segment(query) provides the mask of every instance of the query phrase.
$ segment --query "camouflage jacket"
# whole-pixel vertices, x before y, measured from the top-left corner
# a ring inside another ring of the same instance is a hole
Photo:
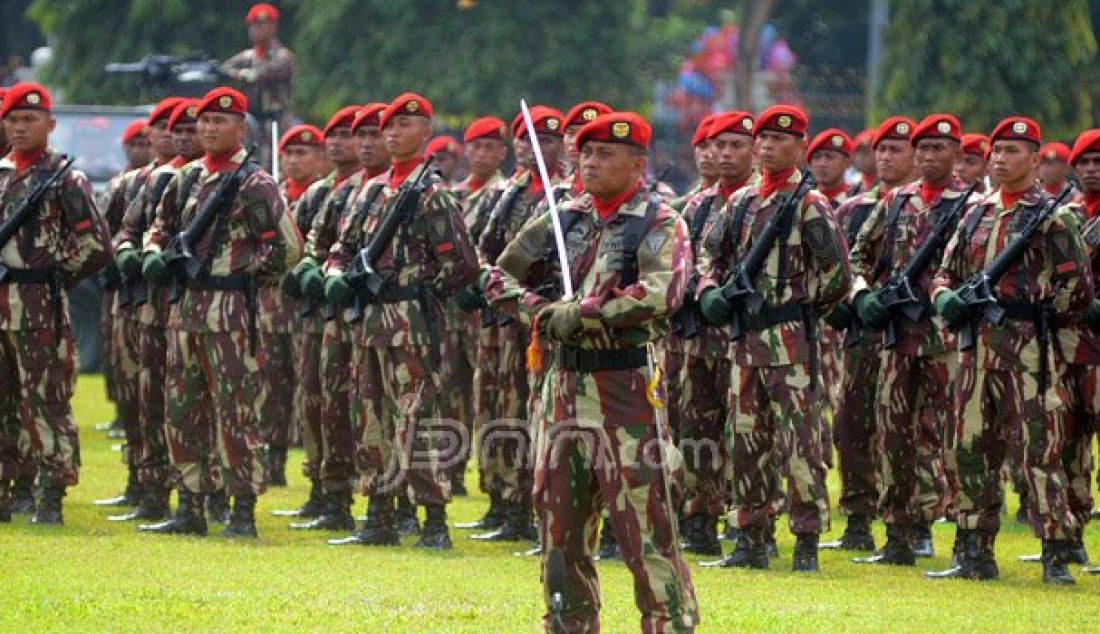
[[[584,329],[577,346],[588,349],[626,349],[663,338],[668,328],[667,318],[680,307],[692,264],[686,225],[662,198],[641,189],[603,222],[596,213],[591,196],[582,195],[564,203],[561,208],[566,254]],[[487,294],[496,298],[496,305],[517,298],[519,315],[528,325],[549,300],[545,288],[558,285],[558,261],[551,217],[547,212],[525,225],[500,256],[496,270],[499,274],[491,276]],[[650,218],[636,250],[637,281],[620,289],[625,257],[624,236],[630,217]]]
[[[530,170],[522,170],[500,184],[497,191],[483,199],[483,209],[478,211],[478,215],[486,218],[484,228],[478,235],[477,247],[479,257],[484,263],[494,264],[506,245],[512,241],[524,225],[545,210],[545,195],[540,187],[536,192],[532,187],[532,183],[539,179],[538,175]],[[565,177],[558,175],[552,179],[556,204],[566,200],[568,189],[568,183]]]
[[[881,288],[894,273],[903,269],[931,234],[938,219],[950,209],[966,191],[967,187],[961,180],[953,176],[941,196],[926,205],[921,198],[921,182],[908,183],[885,194],[863,223],[850,252],[853,281],[850,297],[853,301],[857,295],[869,290]],[[895,351],[900,354],[930,356],[954,349],[956,345],[955,337],[929,303],[924,316],[916,323],[902,317],[895,320],[897,339]],[[938,252],[933,261],[913,284],[914,291],[922,301],[928,300],[928,292],[942,255]],[[894,222],[890,223],[894,205],[899,205]]]
[[[810,308],[819,316],[827,314],[849,291],[851,278],[848,262],[843,252],[844,241],[834,221],[828,201],[816,191],[810,191],[800,203],[791,223],[784,250],[777,244],[772,246],[761,272],[754,281],[757,290],[768,307],[800,305]],[[704,238],[697,265],[700,271],[699,296],[706,290],[724,284],[732,269],[751,248],[755,236],[759,235],[799,182],[800,174],[795,169],[785,185],[764,200],[760,200],[760,183],[752,184],[739,190],[730,199]],[[746,330],[744,337],[734,343],[734,362],[741,366],[764,367],[809,362],[812,343],[808,340],[807,323],[815,320],[783,321],[760,331]],[[744,216],[739,236],[733,236],[734,218],[744,203]]]
[[[1088,365],[1100,365],[1100,336],[1077,319],[1059,319],[1057,335],[1059,344],[1057,348],[1059,362]],[[1083,204],[1075,202],[1065,206],[1066,213],[1061,215],[1068,220],[1073,219],[1077,231],[1082,237],[1088,268],[1090,286],[1095,297],[1097,289],[1096,285],[1100,269],[1100,216],[1088,217]]]
[[[1046,219],[1032,238],[1020,261],[1010,267],[992,291],[1001,302],[1012,301],[1049,305],[1061,320],[1074,318],[1089,305],[1092,294],[1088,284],[1089,277],[1079,234],[1072,230],[1077,221],[1063,208]],[[934,278],[931,292],[933,303],[940,292],[958,287],[990,264],[1017,233],[1019,225],[1031,214],[1026,209],[1041,207],[1046,199],[1037,187],[1031,187],[1013,207],[1004,209],[1000,191],[994,192],[970,207],[946,248],[944,258]],[[979,322],[977,345],[960,356],[961,363],[991,369],[1013,371],[1039,371],[1041,350],[1037,338],[1036,324],[1029,320],[1006,319],[999,327],[984,321]],[[974,222],[974,234],[969,239],[965,236],[967,225]]]
[[[257,287],[278,284],[282,274],[296,263],[301,253],[301,239],[293,220],[287,212],[274,178],[258,167],[244,179],[228,211],[220,213],[210,228],[194,246],[194,253],[209,274],[218,277],[249,274],[255,277]],[[205,159],[194,161],[181,168],[171,181],[158,207],[156,217],[145,237],[145,252],[161,252],[173,237],[189,225],[200,207],[246,155],[241,148],[225,171],[209,173]],[[168,325],[189,332],[221,332],[247,329],[251,318],[245,293],[233,291],[188,289],[171,309]],[[192,184],[188,191],[180,191],[183,186]]]
[[[465,179],[451,188],[456,200],[461,206],[463,210],[463,220],[470,238],[476,243],[487,220],[487,215],[479,216],[479,213],[487,214],[491,210],[486,208],[482,201],[491,198],[494,192],[498,190],[498,186],[506,180],[499,170],[493,174],[491,178],[475,191],[471,190],[471,176]]]
[[[364,309],[361,346],[396,347],[409,345],[430,346],[439,343],[430,325],[433,320],[438,328],[443,328],[443,302],[476,278],[478,271],[477,260],[463,223],[461,210],[454,197],[437,176],[428,176],[429,182],[420,199],[413,220],[400,228],[374,264],[377,272],[385,279],[384,293],[414,292],[420,287],[426,291],[428,305],[416,300],[370,303]],[[397,188],[390,188],[391,169],[366,181],[360,187],[342,223],[337,240],[332,246],[325,264],[326,275],[343,275],[354,259],[368,243],[387,215],[391,212],[403,185],[412,185],[423,166],[416,168]]]
[[[715,184],[690,196],[683,208],[682,215],[688,229],[689,242],[694,256],[702,246],[703,237],[711,230],[726,201],[722,199],[719,183]],[[686,354],[711,358],[732,359],[732,349],[729,328],[712,326],[699,317],[698,335],[691,339],[681,339],[675,336],[669,337],[669,344],[674,350],[678,347]],[[697,274],[697,269],[693,267],[693,274]]]
[[[242,89],[249,101],[250,112],[259,117],[271,117],[285,112],[289,106],[295,62],[293,53],[277,40],[273,40],[265,55],[260,56],[255,48],[244,49],[221,64],[221,71],[230,77],[237,78],[240,71],[245,70],[255,71],[254,81],[241,81]]]
[[[108,227],[94,201],[91,185],[85,174],[72,169],[45,197],[40,208],[0,250],[0,264],[12,270],[56,271],[57,285],[13,281],[0,285],[0,330],[14,331],[53,328],[58,320],[63,327],[69,324],[66,290],[109,263],[113,255]],[[48,149],[34,164],[18,175],[11,157],[0,158],[0,226],[4,223],[33,189],[51,175],[61,163],[61,155]]]
[[[116,239],[122,229],[124,215],[130,202],[137,197],[145,183],[145,178],[155,165],[150,164],[131,170],[125,171],[111,178],[106,187],[98,199],[98,207],[104,219],[107,223],[110,235]]]

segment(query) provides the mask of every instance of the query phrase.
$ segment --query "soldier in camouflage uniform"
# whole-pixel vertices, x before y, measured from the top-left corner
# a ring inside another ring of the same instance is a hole
[[[0,289],[0,522],[10,522],[9,496],[11,483],[18,475],[26,451],[37,465],[38,502],[32,522],[38,524],[62,524],[62,502],[66,488],[77,484],[80,461],[78,438],[69,403],[75,386],[76,348],[71,330],[66,291],[108,263],[112,253],[107,225],[97,210],[88,178],[78,171],[70,171],[47,193],[30,219],[0,248],[0,263],[5,269]],[[59,168],[63,158],[48,146],[48,137],[55,124],[51,114],[52,101],[45,88],[35,83],[19,83],[8,90],[0,107],[0,117],[12,150],[0,162],[0,226],[5,226],[20,203]],[[24,449],[19,446],[22,433],[29,441]]]
[[[684,551],[700,554],[722,555],[717,533],[717,523],[725,508],[732,465],[729,465],[726,428],[732,346],[728,326],[707,324],[702,318],[694,296],[699,274],[693,270],[681,310],[672,319],[672,331],[666,341],[666,369],[677,364],[669,362],[669,352],[678,348],[683,359],[681,371],[668,377],[682,392],[678,431],[679,445],[685,461]],[[726,112],[714,117],[705,138],[718,167],[719,181],[690,198],[681,214],[689,229],[689,237],[693,255],[701,248],[702,239],[718,217],[727,200],[753,179],[754,119],[748,112]],[[690,332],[693,321],[697,332]]]
[[[692,138],[693,156],[698,178],[685,194],[669,203],[675,209],[680,212],[691,197],[699,192],[712,186],[718,179],[718,168],[706,138],[715,115],[707,115],[698,124]]]
[[[792,564],[793,571],[817,572],[817,536],[829,529],[829,507],[818,423],[821,389],[817,358],[816,326],[818,315],[826,314],[850,289],[850,273],[843,252],[844,241],[833,220],[827,199],[811,190],[799,200],[792,199],[801,178],[795,164],[805,154],[808,117],[795,107],[779,105],[766,109],[757,119],[754,128],[763,175],[761,181],[740,190],[727,204],[704,240],[698,265],[702,275],[699,298],[702,315],[713,324],[727,324],[735,316],[743,316],[744,331],[734,346],[731,399],[733,482],[733,509],[729,518],[741,530],[733,553],[712,566],[768,568],[765,535],[777,498],[769,472],[779,468],[787,477],[790,526],[797,539]],[[755,248],[768,250],[759,274],[752,282],[764,303],[759,311],[749,313],[726,298],[727,285],[738,283],[731,274],[770,222],[781,227],[775,241]],[[787,220],[772,218],[788,208]]]
[[[963,134],[961,146],[963,155],[960,160],[956,162],[956,174],[968,187],[975,182],[979,183],[978,188],[974,191],[979,194],[987,192],[986,183],[988,163],[988,156],[990,145],[988,137],[983,134]]]
[[[448,135],[443,135],[431,139],[425,147],[425,158],[433,157],[433,168],[439,172],[445,183],[450,187],[455,183],[462,155],[462,146],[455,138]]]
[[[613,109],[605,103],[594,101],[583,101],[573,106],[565,115],[563,142],[565,150],[565,155],[572,171],[570,190],[570,196],[579,196],[583,191],[583,185],[580,179],[579,168],[580,153],[574,142],[576,135],[583,126],[601,115],[613,113]]]
[[[915,557],[932,557],[931,523],[943,515],[950,495],[944,464],[945,434],[955,427],[952,411],[957,363],[956,342],[941,318],[928,309],[915,321],[891,312],[883,303],[881,289],[913,259],[915,252],[932,237],[934,228],[960,201],[967,187],[952,172],[960,151],[961,131],[958,120],[950,114],[931,114],[914,127],[910,137],[922,179],[896,189],[885,195],[868,217],[857,236],[851,255],[854,281],[851,298],[866,337],[881,339],[880,331],[887,327],[895,328],[896,340],[892,346],[882,343],[877,420],[879,506],[887,531],[887,542],[880,553],[857,562],[914,566]],[[923,303],[936,268],[931,264],[910,284]],[[937,253],[936,264],[943,254]]]
[[[660,398],[660,379],[647,374],[647,344],[663,337],[667,317],[678,308],[689,276],[691,259],[685,225],[662,199],[648,191],[643,182],[651,128],[633,112],[599,116],[577,134],[585,194],[566,203],[560,211],[571,277],[577,286],[575,297],[553,301],[542,294],[555,283],[554,266],[546,267],[546,253],[555,242],[548,213],[527,224],[498,258],[500,275],[489,282],[505,287],[496,297],[517,297],[521,317],[553,345],[553,362],[546,380],[547,410],[541,421],[534,488],[544,548],[543,574],[548,610],[543,623],[548,632],[599,632],[599,585],[592,557],[601,506],[607,505],[624,561],[635,579],[635,596],[643,632],[692,632],[699,619],[689,572],[676,547],[676,501],[670,497],[672,466],[680,461],[667,429],[650,399]],[[560,593],[561,610],[555,610],[555,595]]]
[[[294,74],[295,57],[277,38],[279,11],[269,3],[259,3],[250,8],[246,16],[249,38],[253,47],[242,50],[221,64],[220,70],[223,74],[239,83],[249,102],[251,112],[261,123],[265,132],[269,123],[276,122],[286,127],[287,110],[289,106]],[[270,132],[264,138],[270,138]]]
[[[274,179],[255,164],[241,166],[246,154],[240,145],[245,129],[246,97],[231,88],[214,88],[197,108],[198,132],[206,155],[182,168],[169,183],[158,208],[155,221],[146,234],[142,272],[148,282],[162,287],[172,284],[177,272],[170,269],[165,252],[181,232],[194,228],[194,221],[226,178],[237,178],[209,228],[194,237],[194,256],[203,264],[197,277],[183,276],[179,300],[172,305],[168,322],[166,435],[173,468],[179,472],[179,507],[167,522],[141,527],[151,533],[206,535],[203,498],[219,487],[218,474],[234,501],[231,518],[223,534],[228,537],[254,537],[256,533],[254,513],[257,497],[266,490],[266,462],[262,433],[255,408],[258,391],[256,287],[279,280],[283,272],[298,260],[302,241],[283,203]],[[216,472],[210,465],[215,447],[220,469]]]
[[[364,528],[346,539],[329,541],[334,544],[392,545],[399,541],[392,525],[394,495],[406,495],[413,503],[426,506],[427,517],[417,547],[433,549],[452,548],[446,521],[446,505],[450,500],[449,461],[456,460],[461,435],[438,418],[440,332],[443,316],[442,301],[475,279],[478,265],[457,202],[435,174],[424,174],[423,193],[412,189],[424,171],[423,147],[431,132],[432,105],[422,96],[406,92],[394,100],[380,115],[379,125],[392,159],[391,169],[365,183],[361,209],[347,221],[325,264],[325,299],[344,306],[358,296],[364,313],[356,337],[360,415],[362,431],[359,454],[364,493],[371,497]],[[366,289],[352,286],[347,273],[356,271],[359,251],[376,239],[380,226],[407,194],[420,197],[408,202],[416,208],[386,245],[378,244],[380,256],[371,264],[384,281],[378,296],[368,296]]]
[[[1027,475],[1031,528],[1043,542],[1043,582],[1065,584],[1074,582],[1067,568],[1070,544],[1079,526],[1067,503],[1066,477],[1061,464],[1066,394],[1053,375],[1048,339],[1052,321],[1069,322],[1090,304],[1089,272],[1074,215],[1063,207],[1051,215],[1035,219],[1049,200],[1036,185],[1031,174],[1039,161],[1040,130],[1033,120],[1012,116],[999,124],[991,134],[993,171],[1001,189],[971,206],[947,247],[930,292],[937,311],[954,330],[970,323],[975,330],[976,347],[961,352],[956,401],[954,442],[946,454],[956,470],[959,484],[955,514],[962,544],[958,565],[931,577],[990,579],[998,576],[993,544],[999,529],[1003,490],[999,474],[1007,451],[1018,450]],[[989,289],[1005,311],[1005,321],[994,326],[964,301],[956,288],[986,268],[1027,223],[1040,222],[1019,259]],[[1011,438],[1018,438],[1018,448],[1012,446]]]

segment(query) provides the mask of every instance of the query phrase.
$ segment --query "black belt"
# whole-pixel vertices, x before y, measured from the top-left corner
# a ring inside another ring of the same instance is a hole
[[[743,329],[747,332],[752,332],[765,330],[779,324],[788,322],[803,321],[806,315],[806,309],[804,305],[799,303],[788,303],[775,306],[766,304],[756,313],[750,313],[746,311],[742,318]]]
[[[582,372],[612,371],[633,369],[647,366],[647,351],[645,347],[640,347],[618,350],[601,350],[585,349],[572,346],[559,347],[555,352],[558,368],[565,371]]]
[[[1004,318],[1019,321],[1030,321],[1037,322],[1044,318],[1044,305],[1037,303],[1015,301],[1003,301],[1000,305],[1004,311]]]
[[[420,299],[420,292],[419,285],[406,286],[393,288],[386,286],[376,295],[372,297],[365,295],[363,296],[368,299],[365,303],[372,304],[386,304],[412,301],[416,301]]]
[[[245,291],[252,287],[252,280],[251,275],[245,274],[237,274],[239,275],[221,276],[216,276],[206,275],[187,280],[185,286],[191,290],[222,291]]]
[[[55,274],[52,269],[43,270],[41,269],[16,269],[4,267],[0,276],[0,284],[49,284],[53,282]]]

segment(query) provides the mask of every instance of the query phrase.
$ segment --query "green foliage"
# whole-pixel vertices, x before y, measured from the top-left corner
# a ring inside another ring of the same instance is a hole
[[[899,0],[890,4],[890,23],[884,38],[886,51],[881,92],[875,108],[874,120],[895,113],[919,117],[936,110],[958,113],[966,130],[989,130],[1004,116],[1021,113],[1037,119],[1048,139],[1071,139],[1077,132],[1090,125],[1091,98],[1088,90],[1097,48],[1087,2],[1083,0],[1066,0],[1062,2],[1035,2],[1028,0],[1002,0],[996,3],[950,0],[927,2],[917,0]]]

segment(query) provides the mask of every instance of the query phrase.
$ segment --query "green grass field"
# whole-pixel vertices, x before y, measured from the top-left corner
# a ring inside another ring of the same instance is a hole
[[[110,523],[90,501],[119,492],[125,472],[108,438],[91,427],[113,416],[99,377],[81,377],[75,404],[84,461],[81,484],[69,492],[64,528],[35,528],[22,516],[0,530],[0,632],[67,631],[237,631],[537,632],[542,608],[537,560],[512,556],[514,546],[478,544],[466,538],[468,531],[451,531],[457,547],[448,553],[425,553],[406,544],[393,549],[335,548],[323,544],[324,535],[288,531],[268,510],[295,506],[305,498],[307,485],[300,473],[301,452],[292,454],[291,487],[273,490],[260,501],[260,539],[251,543],[230,542],[213,534],[205,539],[137,535],[133,526]],[[792,538],[780,530],[781,560],[768,572],[702,570],[692,562],[692,573],[702,614],[701,632],[766,631],[1092,631],[1100,624],[1100,578],[1079,574],[1076,588],[1048,588],[1041,584],[1039,566],[1015,562],[1015,557],[1039,548],[1026,529],[1009,522],[997,543],[1002,579],[991,583],[928,581],[920,571],[946,566],[953,530],[949,524],[935,527],[937,558],[912,569],[871,569],[850,564],[844,554],[823,553],[819,576],[800,576],[789,572]],[[620,563],[600,564],[604,632],[637,631],[630,574]],[[451,508],[451,522],[473,520],[485,510],[484,496],[457,499]],[[1100,557],[1100,537],[1090,528],[1086,544]],[[835,478],[829,483],[835,499],[838,489]],[[883,528],[876,525],[876,538],[883,540]],[[354,512],[361,514],[365,505],[358,501]]]

